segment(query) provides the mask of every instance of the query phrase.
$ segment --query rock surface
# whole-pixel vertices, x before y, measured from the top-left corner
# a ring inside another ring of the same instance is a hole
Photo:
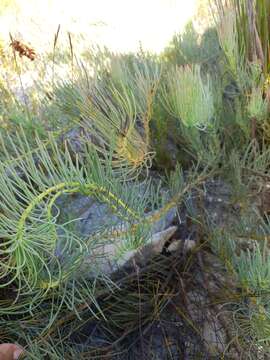
[[[123,237],[115,237],[109,238],[97,245],[94,249],[90,250],[85,259],[85,266],[89,265],[89,272],[94,276],[98,274],[104,274],[109,275],[124,266],[128,266],[135,262],[138,266],[143,266],[154,256],[162,252],[165,244],[176,232],[177,227],[171,225],[176,215],[176,208],[172,208],[160,219],[154,222],[149,230],[149,238],[144,246],[139,246],[132,250],[121,251],[121,256],[119,253],[124,242]],[[99,202],[93,197],[89,197],[79,194],[63,196],[57,201],[57,205],[59,213],[58,220],[62,224],[67,223],[71,230],[87,241],[93,236],[104,231],[104,229],[121,229],[123,232],[131,225],[123,223],[120,217],[115,214],[106,203]],[[56,250],[57,256],[65,257],[61,248],[63,248],[63,243],[59,240]],[[59,238],[63,237],[63,241],[65,241],[63,231],[58,231]],[[153,214],[147,213],[145,219]]]

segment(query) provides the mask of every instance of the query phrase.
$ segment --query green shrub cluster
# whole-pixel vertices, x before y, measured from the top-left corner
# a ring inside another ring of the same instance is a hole
[[[19,58],[15,51],[2,57],[2,68],[0,76],[0,222],[0,247],[1,289],[11,295],[1,301],[2,330],[8,318],[10,326],[6,336],[11,340],[22,339],[28,344],[35,339],[32,351],[38,353],[40,338],[49,339],[51,326],[55,326],[63,314],[71,312],[81,317],[79,309],[87,305],[93,316],[102,317],[104,313],[97,300],[99,294],[115,289],[116,283],[100,272],[94,279],[88,280],[89,270],[85,271],[84,260],[99,247],[116,238],[121,242],[117,256],[136,250],[147,244],[153,224],[195,190],[202,189],[205,179],[219,177],[231,185],[231,203],[241,209],[236,221],[221,228],[206,222],[211,247],[224,263],[241,290],[240,300],[228,307],[233,316],[237,340],[245,350],[252,339],[252,350],[268,353],[270,317],[268,290],[270,271],[268,254],[269,220],[267,213],[270,209],[261,207],[256,202],[270,180],[268,78],[258,59],[250,59],[241,47],[243,42],[239,29],[239,22],[246,14],[227,9],[219,14],[217,25],[199,36],[190,23],[183,34],[175,35],[167,49],[159,56],[140,51],[136,54],[115,54],[106,49],[85,50],[82,56],[76,54],[69,35],[69,47],[57,50],[58,32],[55,38],[53,53],[38,57],[31,65],[26,58]],[[94,197],[98,202],[106,203],[119,218],[122,228],[116,231],[109,222],[88,238],[81,238],[70,224],[75,218],[59,225],[56,207],[58,197],[77,193]],[[70,255],[64,263],[57,254],[59,233],[64,234],[64,250]],[[38,79],[27,86],[25,79],[27,71],[36,71]],[[152,176],[153,170],[158,171],[159,184]],[[147,185],[144,194],[139,191],[141,183]],[[16,325],[13,318],[22,320],[23,326]],[[166,197],[160,189],[166,185],[168,191]],[[97,265],[93,262],[91,272],[97,271]],[[78,135],[75,140],[71,135],[75,131]],[[38,317],[35,324],[30,317]]]

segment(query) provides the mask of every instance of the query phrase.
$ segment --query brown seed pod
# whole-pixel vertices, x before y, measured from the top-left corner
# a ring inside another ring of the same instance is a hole
[[[36,57],[36,54],[34,49],[24,44],[18,40],[12,40],[10,44],[14,51],[18,52],[20,57],[22,57],[24,56],[28,58],[32,61],[34,61]]]

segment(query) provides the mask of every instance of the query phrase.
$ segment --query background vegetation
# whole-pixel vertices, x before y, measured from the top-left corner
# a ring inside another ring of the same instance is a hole
[[[185,287],[195,269],[204,273],[200,254],[212,254],[219,263],[223,279],[213,293],[210,284],[206,289],[211,294],[211,304],[219,304],[218,316],[224,312],[231,331],[224,347],[204,352],[217,358],[244,358],[257,359],[269,356],[270,326],[269,287],[270,266],[269,261],[269,168],[270,162],[268,20],[269,5],[267,1],[233,0],[228,2],[216,1],[211,5],[215,24],[199,36],[191,22],[182,34],[176,34],[161,55],[152,54],[141,49],[138,53],[120,54],[96,47],[77,53],[72,35],[67,33],[65,46],[60,42],[61,28],[55,34],[53,48],[41,56],[31,46],[11,37],[10,44],[3,43],[1,48],[0,93],[0,266],[1,270],[0,297],[0,335],[3,342],[19,342],[25,347],[28,359],[98,358],[104,356],[131,358],[127,341],[128,336],[136,343],[164,312],[179,290],[184,300],[176,308],[188,331],[202,339],[201,330],[195,326],[185,301]],[[98,250],[119,241],[113,260],[119,261],[132,252],[145,248],[153,234],[154,225],[173,208],[177,208],[174,223],[181,229],[180,213],[185,209],[187,232],[197,234],[195,249],[181,256],[165,255],[120,274],[108,276],[98,259],[107,257]],[[90,197],[108,207],[118,219],[118,227],[109,220],[102,223],[88,237],[76,232],[76,219],[61,219],[57,200],[77,194]],[[210,183],[217,185],[218,202],[222,202],[224,187],[229,188],[223,221],[216,221],[206,205],[204,195],[208,194]],[[79,342],[98,324],[107,342],[101,346],[90,342]],[[203,351],[194,349],[194,357]],[[166,343],[167,357],[170,350]]]

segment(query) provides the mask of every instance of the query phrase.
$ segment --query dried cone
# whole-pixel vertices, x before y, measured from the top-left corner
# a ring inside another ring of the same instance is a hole
[[[36,54],[34,49],[24,44],[18,40],[12,40],[12,41],[10,44],[14,51],[18,52],[20,57],[22,57],[24,56],[28,58],[32,61],[34,61],[36,57]]]

